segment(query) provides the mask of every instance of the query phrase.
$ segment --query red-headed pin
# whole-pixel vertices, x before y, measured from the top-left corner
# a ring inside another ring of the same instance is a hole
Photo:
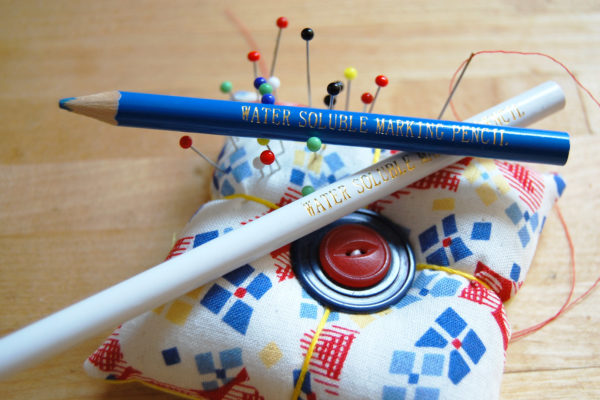
[[[375,78],[375,82],[377,86],[377,89],[373,100],[370,107],[369,112],[370,113],[372,112],[379,93],[381,88],[387,86],[389,82],[387,77],[384,75],[379,75]]]
[[[248,60],[253,63],[253,68],[254,76],[255,80],[258,76],[258,69],[257,62],[259,61],[260,57],[260,52],[256,51],[252,51],[247,54],[247,56]]]
[[[374,98],[372,94],[368,92],[366,92],[362,94],[361,99],[364,105],[363,109],[363,113],[365,113],[367,109],[367,106],[373,102]]]
[[[282,16],[277,19],[276,24],[279,29],[278,30],[274,52],[273,58],[270,71],[269,77],[272,77],[274,73],[277,58],[278,54],[281,37],[282,31],[283,29],[287,28],[288,24],[288,19]]]
[[[263,164],[267,165],[271,165],[276,159],[274,153],[270,150],[264,150],[260,155],[260,159]]]
[[[190,148],[197,154],[210,164],[215,168],[223,172],[225,172],[224,170],[219,167],[216,163],[211,160],[205,155],[194,147],[193,144],[192,140],[190,136],[185,135],[180,138],[179,144],[181,148],[186,149]]]

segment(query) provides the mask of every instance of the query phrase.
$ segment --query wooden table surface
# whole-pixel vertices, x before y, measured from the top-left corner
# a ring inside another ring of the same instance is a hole
[[[452,72],[473,50],[502,49],[545,52],[564,62],[595,95],[600,97],[600,6],[597,2],[510,1],[466,2],[334,2],[296,1],[244,2],[152,1],[0,1],[0,334],[4,335],[163,261],[174,235],[207,197],[211,167],[191,152],[178,148],[179,133],[117,128],[59,110],[57,99],[115,89],[204,97],[224,98],[217,88],[222,80],[231,80],[236,89],[250,89],[252,70],[245,53],[253,50],[225,10],[230,10],[248,29],[269,63],[276,34],[275,19],[284,14],[291,22],[284,32],[276,74],[281,80],[280,99],[306,103],[304,45],[298,31],[309,25],[316,33],[311,45],[311,70],[315,103],[329,81],[340,78],[345,67],[356,66],[360,75],[353,83],[352,109],[361,109],[359,93],[374,90],[373,76],[385,73],[391,81],[376,104],[379,112],[435,118],[443,104]],[[475,57],[454,99],[463,118],[547,80],[556,80],[567,93],[567,109],[536,126],[564,130],[573,134],[571,158],[564,168],[538,167],[542,170],[559,170],[569,186],[559,204],[574,240],[577,258],[577,295],[583,292],[598,277],[600,252],[598,161],[600,110],[559,66],[540,56],[484,55]],[[594,292],[581,304],[539,332],[509,346],[501,397],[505,399],[591,399],[600,397],[600,318],[597,305],[600,293]],[[1,399],[165,399],[173,397],[138,385],[111,385],[86,377],[80,365],[110,331],[103,333],[40,365],[0,383]],[[507,308],[515,331],[551,316],[567,297],[570,279],[568,242],[555,212],[548,219],[531,272],[520,294]],[[196,134],[195,145],[214,158],[223,138]]]

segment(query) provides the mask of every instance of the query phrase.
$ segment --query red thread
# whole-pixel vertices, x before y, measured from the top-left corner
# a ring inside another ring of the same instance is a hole
[[[251,49],[259,50],[259,48],[250,31],[234,13],[229,8],[225,8],[225,13],[231,21],[237,28],[248,44]],[[262,76],[268,76],[268,70],[263,57],[257,61],[258,63],[259,69]]]
[[[549,318],[539,323],[532,326],[516,332],[512,335],[511,342],[518,340],[541,329],[557,318],[572,307],[590,293],[597,285],[600,280],[600,278],[582,295],[570,303],[573,295],[576,281],[576,271],[575,250],[569,230],[565,220],[557,203],[556,210],[563,228],[569,247],[571,262],[571,284],[569,294],[566,300],[557,312]]]
[[[459,66],[453,75],[449,85],[449,93],[451,92],[457,75],[470,58],[482,54],[507,54],[533,56],[540,56],[549,59],[563,68],[581,89],[585,91],[588,96],[595,102],[598,107],[600,107],[600,103],[593,95],[575,76],[564,64],[550,55],[538,52],[524,52],[518,51],[496,50],[483,50],[472,53],[469,58],[464,60]],[[461,119],[456,110],[452,101],[450,101],[450,106],[456,119],[460,121]]]
[[[539,323],[532,326],[516,332],[512,336],[511,341],[515,341],[539,330],[550,323],[569,310],[584,299],[597,287],[600,282],[600,277],[580,296],[571,302],[573,296],[576,280],[576,271],[575,250],[568,227],[558,205],[556,205],[556,210],[566,236],[569,248],[571,260],[571,285],[568,297],[558,311],[551,317]],[[600,103],[594,96],[575,76],[568,67],[558,60],[550,55],[538,52],[529,52],[498,50],[481,50],[473,53],[461,63],[454,73],[449,84],[449,93],[451,93],[457,76],[468,61],[477,55],[486,54],[507,54],[544,57],[554,62],[564,69],[573,80],[592,100],[600,109]],[[456,110],[452,101],[449,102],[455,118],[460,121],[461,119]]]

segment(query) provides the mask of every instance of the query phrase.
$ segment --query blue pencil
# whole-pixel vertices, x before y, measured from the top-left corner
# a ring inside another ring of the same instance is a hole
[[[567,162],[570,146],[569,136],[566,132],[538,130],[386,115],[275,105],[126,92],[113,91],[104,93],[60,100],[59,104],[61,108],[116,125],[143,128],[274,139],[304,141],[313,136],[317,136],[325,143],[355,146],[492,158],[562,165]]]

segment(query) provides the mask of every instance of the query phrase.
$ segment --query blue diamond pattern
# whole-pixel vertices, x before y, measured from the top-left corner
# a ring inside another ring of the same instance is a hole
[[[448,358],[448,377],[454,384],[458,384],[471,370],[468,364],[461,353],[462,350],[474,364],[478,364],[487,349],[477,334],[471,329],[468,330],[462,341],[458,340],[458,336],[467,329],[467,322],[449,306],[445,311],[438,316],[435,321],[448,335],[456,340],[452,342],[454,347],[451,347]],[[415,344],[416,347],[446,348],[449,341],[440,334],[434,327],[430,327]],[[444,354],[431,354],[424,358],[422,368],[422,375],[430,374],[436,376],[440,376],[443,372]]]
[[[218,231],[214,230],[195,235],[194,240],[193,246],[194,248],[199,246],[213,239],[218,237],[219,235]]]
[[[238,183],[252,176],[253,172],[248,162],[244,162],[233,169],[232,174],[235,179]]]
[[[204,390],[215,390],[231,381],[235,373],[230,370],[243,367],[242,356],[242,352],[241,348],[233,348],[219,352],[220,367],[218,369],[217,367],[212,353],[208,352],[195,355],[194,358],[198,373],[202,375],[209,375],[208,377],[204,376],[201,383]],[[221,380],[221,386],[219,383]]]
[[[526,247],[530,240],[530,236],[526,225],[525,225],[518,231],[518,235],[522,245],[522,247]]]
[[[408,375],[412,373],[415,360],[415,352],[399,351],[394,351],[392,357],[391,366],[390,364],[389,372],[393,374],[403,374]]]
[[[471,237],[472,240],[489,240],[491,235],[491,231],[492,225],[490,222],[477,222],[473,224],[473,226]]]
[[[227,179],[226,178],[223,182],[221,189],[221,195],[223,196],[227,196],[231,195],[235,193],[235,189]]]
[[[444,274],[437,272],[429,273],[425,271],[421,271],[417,274],[413,283],[411,291],[400,300],[396,305],[397,308],[401,308],[421,300],[425,296],[430,295],[434,297],[443,297],[454,296],[462,283],[458,280],[443,276]],[[441,276],[443,277],[432,284],[435,278],[439,278]],[[418,290],[417,295],[413,293]]]
[[[515,225],[522,219],[523,215],[516,202],[515,202],[505,210],[506,215],[508,216]]]
[[[421,247],[421,251],[424,252],[439,242],[439,239],[436,226],[432,226],[423,232],[419,236],[419,242]]]
[[[514,263],[513,264],[510,274],[510,277],[513,281],[518,282],[519,278],[520,278],[521,268],[518,264]]]
[[[448,308],[435,320],[447,333],[453,337],[457,337],[465,328],[467,324],[452,308]]]
[[[161,351],[165,365],[169,366],[174,365],[180,363],[181,360],[178,351],[177,347],[174,347],[163,350],[162,353]]]
[[[335,172],[340,169],[344,167],[344,163],[343,162],[338,154],[339,153],[334,152],[334,153],[329,154],[324,157],[324,160],[332,172]]]
[[[445,236],[449,236],[458,232],[458,231],[454,214],[453,214],[446,217],[442,220],[442,224],[443,230]]]
[[[384,386],[383,389],[382,400],[404,400],[406,399],[407,389],[403,387],[389,386]]]
[[[290,178],[290,182],[298,186],[303,186],[304,180],[306,175],[303,171],[293,168],[295,169],[292,169]]]
[[[234,285],[239,286],[254,272],[254,268],[248,264],[242,266],[222,276],[228,281]]]
[[[222,287],[218,284],[213,284],[199,303],[215,314],[220,314],[226,307],[226,305],[232,297],[234,292],[237,298],[222,317],[222,321],[241,334],[245,335],[247,331],[253,312],[253,307],[243,300],[251,297],[259,301],[263,298],[266,293],[272,288],[272,284],[269,278],[263,272],[259,273],[251,279],[251,275],[255,274],[255,269],[251,266],[247,264],[223,276],[226,281],[235,287],[231,291]],[[250,281],[246,287],[241,286],[250,279]],[[238,289],[243,289],[239,293]]]

